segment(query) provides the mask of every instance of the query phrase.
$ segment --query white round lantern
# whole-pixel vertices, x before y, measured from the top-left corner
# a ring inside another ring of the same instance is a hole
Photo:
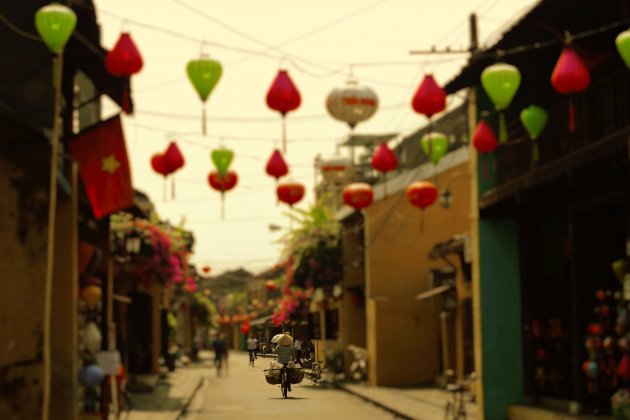
[[[342,87],[336,88],[331,91],[327,97],[326,106],[328,111],[332,117],[340,121],[346,122],[353,129],[357,124],[370,118],[376,111],[378,107],[378,98],[375,92],[368,87],[359,85],[355,80],[350,80]]]
[[[319,160],[319,168],[325,181],[329,183],[344,183],[350,179],[352,174],[352,163],[350,159],[340,156],[334,156],[332,157]]]

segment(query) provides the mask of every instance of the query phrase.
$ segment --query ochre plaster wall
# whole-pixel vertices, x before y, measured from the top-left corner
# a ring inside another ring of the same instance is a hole
[[[366,210],[366,239],[367,338],[370,361],[370,382],[380,385],[404,385],[430,382],[440,369],[439,358],[439,313],[441,309],[441,297],[420,301],[415,301],[414,296],[429,289],[429,273],[431,268],[440,268],[446,266],[442,261],[430,261],[428,255],[435,244],[468,232],[470,228],[469,203],[470,178],[466,175],[469,163],[465,162],[431,178],[440,191],[448,184],[453,197],[452,208],[444,209],[437,203],[422,211],[409,203],[404,190],[375,203]]]

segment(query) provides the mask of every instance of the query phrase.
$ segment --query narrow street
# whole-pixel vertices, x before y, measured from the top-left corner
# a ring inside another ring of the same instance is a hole
[[[294,385],[288,399],[281,398],[279,386],[269,385],[264,378],[263,370],[269,366],[269,358],[258,358],[254,368],[248,366],[248,355],[243,352],[231,352],[229,362],[229,373],[217,378],[215,371],[209,371],[203,386],[193,400],[185,418],[193,420],[212,419],[256,419],[286,417],[305,419],[385,419],[394,418],[391,414],[341,390],[312,385],[306,377],[301,385]]]

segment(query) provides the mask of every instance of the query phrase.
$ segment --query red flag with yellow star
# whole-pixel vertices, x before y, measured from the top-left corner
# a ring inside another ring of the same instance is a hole
[[[134,194],[124,136],[119,115],[115,116],[86,130],[69,143],[70,154],[80,163],[80,175],[83,182],[93,210],[94,215],[98,220],[115,212],[126,208],[134,204]]]

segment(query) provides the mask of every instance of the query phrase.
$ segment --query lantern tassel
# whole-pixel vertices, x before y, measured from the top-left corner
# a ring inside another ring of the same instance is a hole
[[[175,199],[175,189],[176,191],[175,184],[175,179],[173,176],[172,181],[172,188],[171,193],[172,199]]]
[[[225,218],[225,206],[224,193],[222,190],[221,195],[221,220],[224,220]]]
[[[205,136],[207,135],[206,115],[205,103],[204,106],[202,108],[202,135]]]
[[[419,230],[419,234],[421,235],[423,234],[424,216],[424,212],[421,208],[420,213],[420,217]]]
[[[539,147],[538,143],[534,140],[532,146],[532,163],[534,166],[538,163],[539,157]]]
[[[499,137],[500,143],[506,143],[508,140],[508,134],[506,121],[505,116],[503,112],[502,111],[499,115]]]
[[[163,201],[167,202],[167,198],[168,182],[166,176],[164,176],[163,189]]]
[[[286,134],[286,119],[284,115],[282,117],[282,142],[283,154],[286,154],[287,145]]]
[[[568,116],[569,132],[571,133],[575,133],[576,129],[575,112],[575,107],[572,99],[570,98],[569,97],[568,108]]]

